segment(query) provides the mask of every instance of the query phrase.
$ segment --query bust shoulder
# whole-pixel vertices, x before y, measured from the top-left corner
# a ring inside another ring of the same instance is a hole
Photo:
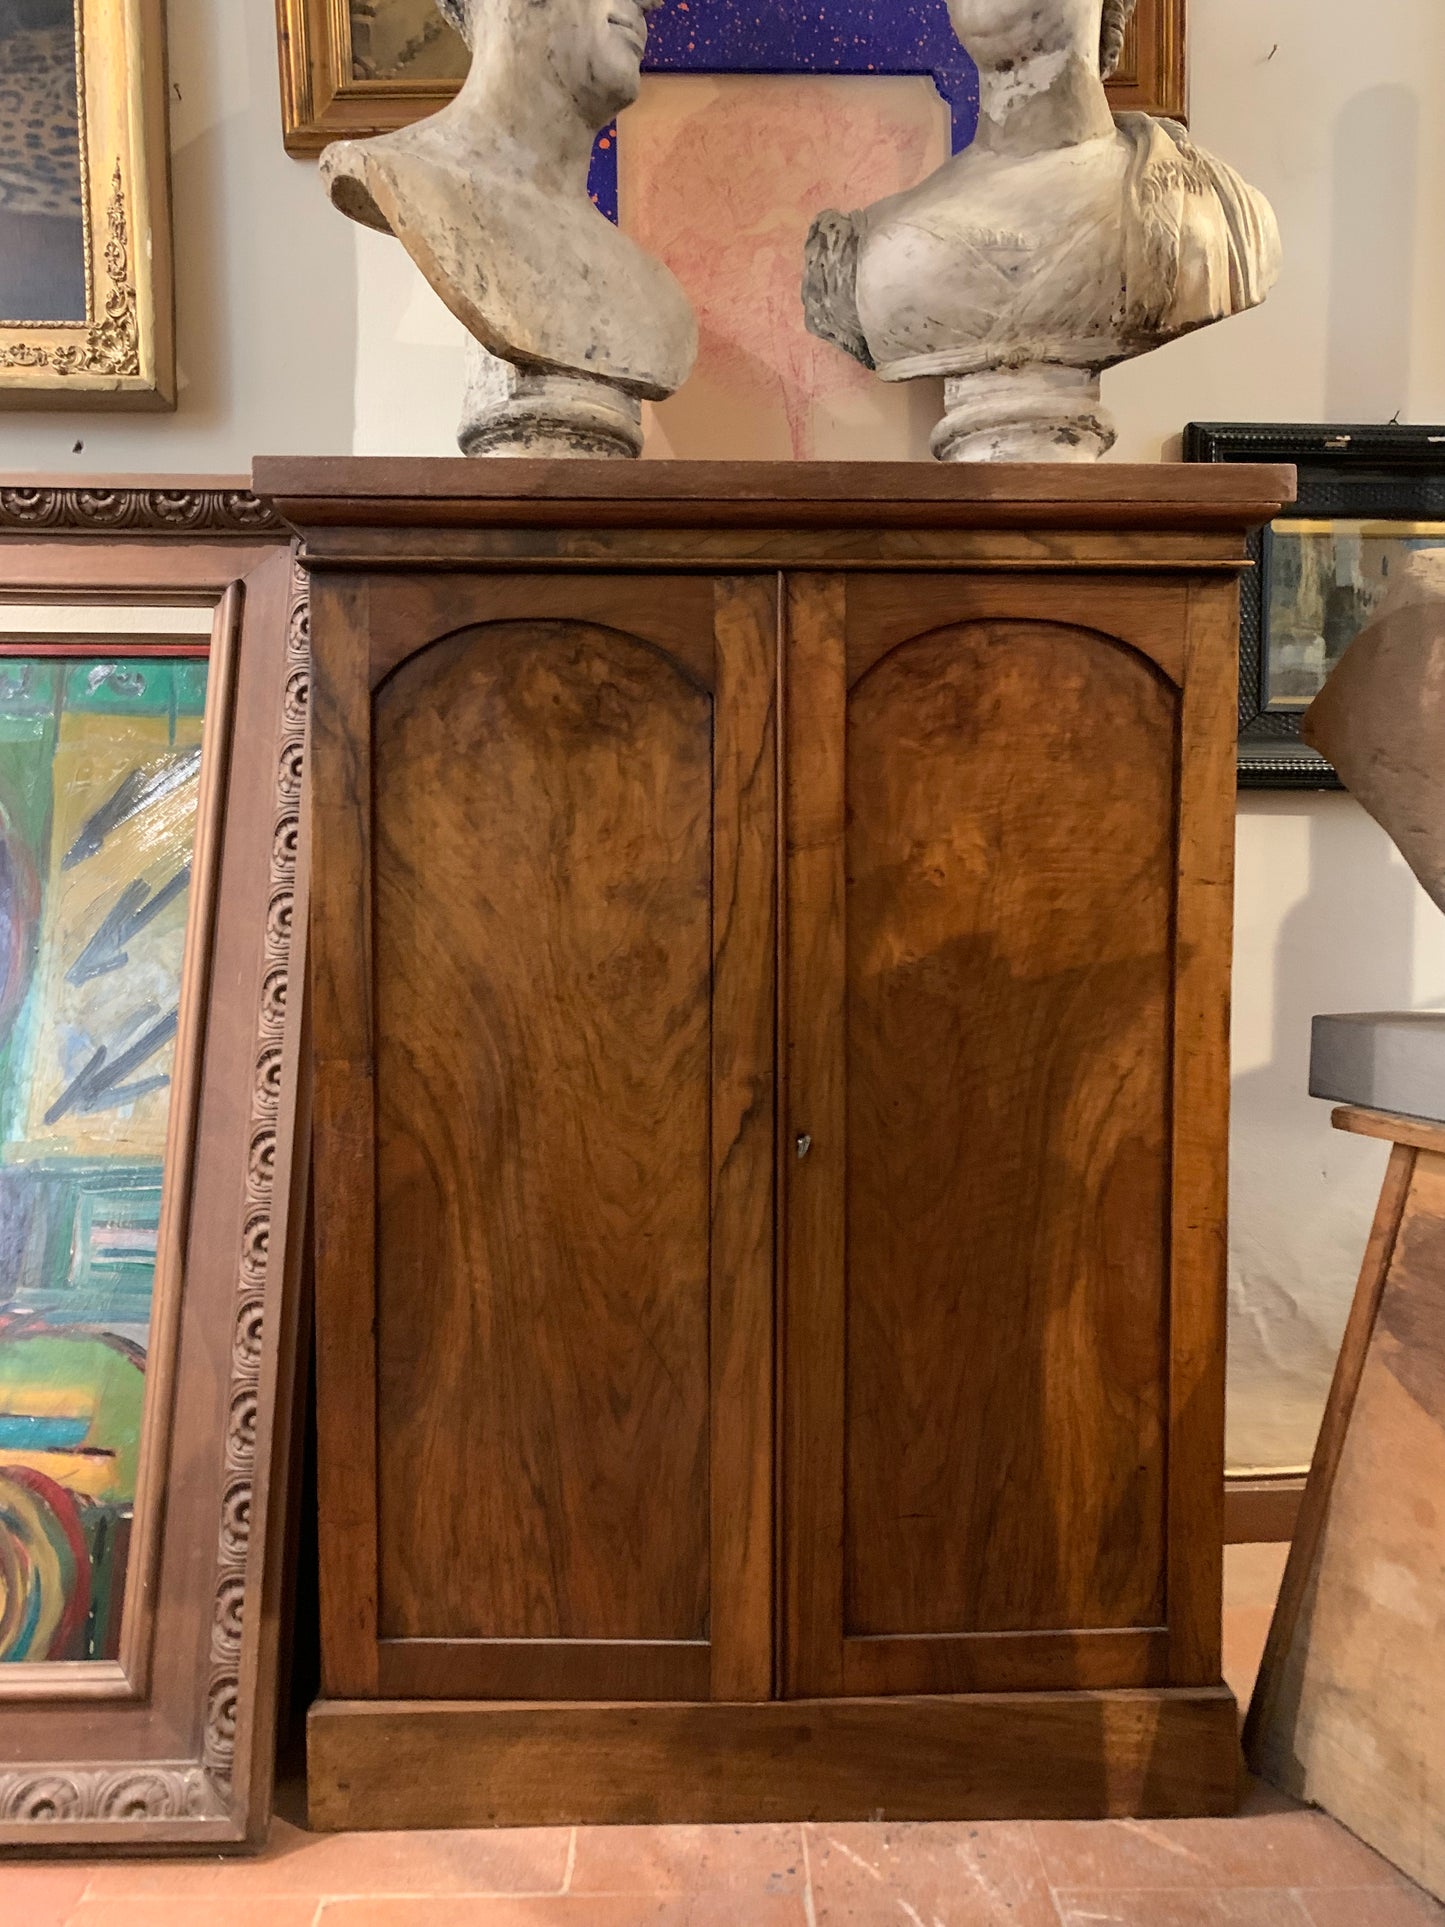
[[[1229,169],[1191,145],[1181,126],[1127,114],[1104,137],[1024,156],[966,150],[918,185],[851,216],[825,214],[809,239],[805,297],[809,326],[891,380],[964,375],[1034,362],[1098,369],[1262,300],[1279,269],[1279,237],[1267,202]]]
[[[323,156],[323,177],[334,204],[353,219],[396,236],[464,328],[493,354],[515,364],[599,377],[645,399],[672,393],[688,376],[697,353],[696,322],[684,292],[665,265],[639,248],[581,196],[566,200],[542,190],[499,156],[478,148],[459,153],[455,142],[428,121],[400,134],[332,145]]]

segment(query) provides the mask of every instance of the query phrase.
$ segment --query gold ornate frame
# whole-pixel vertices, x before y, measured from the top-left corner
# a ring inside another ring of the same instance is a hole
[[[274,1764],[280,1629],[302,1326],[300,1286],[309,1126],[303,1044],[307,866],[301,798],[309,676],[308,608],[289,533],[266,505],[241,488],[179,482],[166,487],[0,486],[0,594],[23,601],[190,601],[214,609],[203,784],[159,1248],[136,1520],[118,1663],[11,1666],[0,1679],[0,1849],[224,1847],[265,1838]]]
[[[349,0],[276,0],[285,147],[294,156],[314,155],[338,138],[361,138],[395,130],[438,110],[456,92],[453,85],[428,81],[380,81],[356,79]],[[1142,111],[1180,119],[1187,118],[1186,0],[1140,0],[1117,73],[1108,85],[1116,111]]]
[[[0,408],[120,407],[165,409],[175,406],[175,363],[163,0],[77,0],[82,163],[85,176],[87,320],[80,323],[7,323],[0,317]]]

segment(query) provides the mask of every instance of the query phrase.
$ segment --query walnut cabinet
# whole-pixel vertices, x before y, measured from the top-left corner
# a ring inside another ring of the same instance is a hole
[[[998,469],[273,461],[257,477],[301,533],[312,590],[319,1400],[324,1696],[311,1715],[312,1810],[321,1826],[1225,1811],[1235,1797],[1235,1706],[1220,1677],[1224,1236],[1237,587],[1246,533],[1290,494],[1289,471],[1241,468]]]

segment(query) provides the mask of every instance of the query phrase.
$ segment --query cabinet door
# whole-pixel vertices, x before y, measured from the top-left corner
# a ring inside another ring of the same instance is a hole
[[[315,735],[319,1379],[324,1676],[330,1696],[670,1699],[767,1697],[772,1684],[771,1479],[775,960],[775,579],[455,577],[321,578],[312,611],[318,670]]]
[[[1222,1444],[1222,1241],[1233,730],[1229,585],[1044,575],[794,579],[785,624],[787,819],[785,1438],[786,1691],[800,1696],[1122,1686],[1217,1680]]]

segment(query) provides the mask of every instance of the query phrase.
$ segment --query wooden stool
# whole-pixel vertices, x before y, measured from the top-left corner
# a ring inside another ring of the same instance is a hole
[[[1394,1146],[1245,1732],[1245,1750],[1253,1771],[1293,1796],[1319,1805],[1435,1894],[1445,1896],[1445,1124],[1347,1107],[1333,1114],[1337,1128],[1390,1141]]]

